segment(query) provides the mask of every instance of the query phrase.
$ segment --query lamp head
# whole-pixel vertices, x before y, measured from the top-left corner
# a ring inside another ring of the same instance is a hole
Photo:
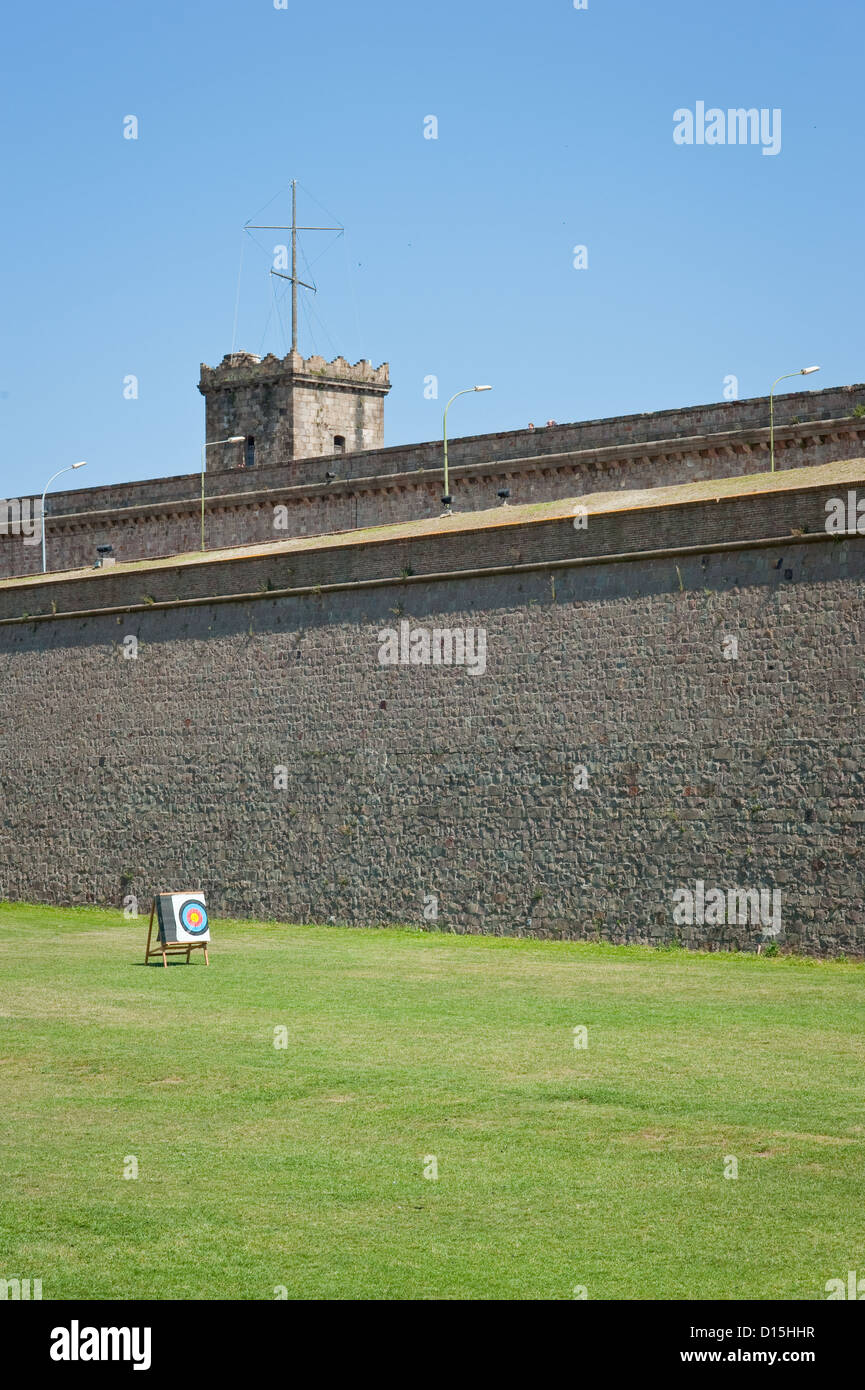
[[[86,466],[86,461],[75,462],[72,466],[71,464],[72,469],[77,469]]]
[[[476,392],[484,391],[488,391],[492,389],[492,385],[475,385],[472,389]]]
[[[231,443],[244,443],[246,440],[246,436],[234,436],[229,438],[226,442]]]
[[[801,370],[800,374],[805,375],[812,374],[821,370],[820,366],[810,366]]]

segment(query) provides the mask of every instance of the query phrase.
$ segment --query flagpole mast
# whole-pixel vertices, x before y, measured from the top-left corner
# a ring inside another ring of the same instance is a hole
[[[291,349],[292,353],[296,353],[298,349],[297,322],[297,292],[298,288],[297,273],[297,234],[296,211],[296,180],[292,179],[292,186],[292,291],[292,320]]]
[[[291,281],[292,286],[291,303],[291,352],[298,352],[298,297],[297,293],[299,285],[316,293],[315,286],[299,280],[297,273],[297,235],[299,231],[331,231],[343,233],[345,229],[341,226],[332,227],[320,226],[297,226],[297,179],[291,179],[292,197],[292,222],[290,227],[280,224],[244,224],[244,229],[248,232],[255,230],[291,230],[291,275],[287,276],[274,269],[270,271],[271,276]]]

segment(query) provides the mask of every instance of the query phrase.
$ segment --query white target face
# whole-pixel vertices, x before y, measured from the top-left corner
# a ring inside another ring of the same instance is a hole
[[[166,943],[179,943],[188,944],[210,940],[209,922],[204,895],[200,893],[160,894],[157,901],[160,931],[160,939]]]

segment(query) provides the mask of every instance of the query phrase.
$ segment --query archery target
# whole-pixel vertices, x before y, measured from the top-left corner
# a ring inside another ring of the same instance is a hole
[[[202,893],[176,893],[172,894],[160,894],[157,898],[160,940],[166,943],[192,943],[210,940],[209,923],[205,899]]]

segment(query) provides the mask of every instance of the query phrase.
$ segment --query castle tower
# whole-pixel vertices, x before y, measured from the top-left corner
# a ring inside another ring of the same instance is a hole
[[[390,389],[388,363],[375,368],[365,359],[352,366],[342,356],[329,363],[319,356],[303,357],[294,350],[281,359],[272,354],[263,357],[241,352],[227,355],[215,369],[202,363],[199,388],[206,401],[206,442],[244,436],[246,447],[234,444],[206,450],[207,466],[214,472],[235,466],[242,461],[247,467],[289,464],[292,460],[381,448],[384,442],[383,421],[384,398]]]

